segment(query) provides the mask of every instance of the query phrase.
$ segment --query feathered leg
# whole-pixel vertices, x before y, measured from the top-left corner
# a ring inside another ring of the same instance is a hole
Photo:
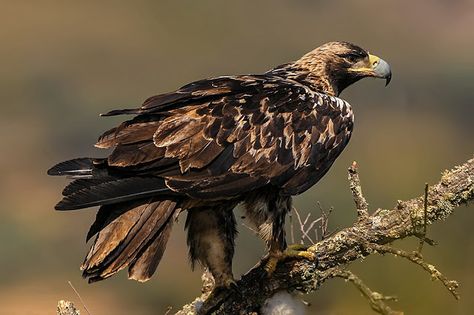
[[[270,194],[266,195],[258,194],[254,197],[248,198],[245,204],[246,216],[257,229],[260,235],[267,245],[268,251],[268,256],[265,265],[265,270],[270,276],[275,269],[278,262],[290,258],[296,258],[301,257],[311,259],[315,259],[312,253],[304,251],[307,248],[300,246],[291,246],[287,249],[285,226],[285,219],[288,212],[291,211],[292,204],[292,200],[290,196],[282,196],[278,194]]]
[[[237,290],[232,271],[232,260],[234,253],[234,240],[237,232],[235,218],[232,210],[236,206],[235,202],[207,208],[197,208],[189,209],[186,224],[188,231],[187,241],[189,248],[189,253],[193,268],[196,261],[208,268],[213,276],[215,283],[214,289],[200,308],[198,314],[211,314],[224,301],[231,291],[227,289]]]
[[[234,203],[230,203],[208,208],[194,208],[189,210],[186,222],[186,227],[188,231],[187,241],[189,248],[189,253],[193,268],[196,261],[207,267],[214,277],[216,287],[228,287],[233,283],[232,264],[232,260],[234,253],[234,239],[236,235],[236,221],[233,213]]]
[[[285,218],[287,214],[291,209],[292,200],[290,196],[286,197],[281,196],[278,194],[257,194],[247,199],[245,203],[245,209],[246,217],[256,228],[260,236],[265,242],[270,253],[283,252],[287,246],[285,235]]]

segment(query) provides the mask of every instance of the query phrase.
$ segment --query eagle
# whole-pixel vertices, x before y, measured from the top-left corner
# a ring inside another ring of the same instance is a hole
[[[245,216],[256,229],[266,245],[269,259],[267,269],[270,274],[280,259],[295,254],[285,241],[285,217],[291,209],[292,197],[306,191],[324,176],[349,142],[355,119],[350,104],[338,96],[346,87],[365,77],[385,78],[387,86],[391,79],[391,69],[386,61],[353,44],[346,42],[329,42],[311,51],[296,61],[280,65],[262,74],[250,75],[221,76],[192,82],[174,91],[150,97],[138,108],[113,110],[101,116],[132,115],[130,119],[102,134],[94,146],[111,150],[108,156],[101,158],[77,158],[57,164],[48,171],[49,175],[64,175],[74,180],[64,187],[62,200],[54,207],[58,210],[72,210],[99,206],[95,220],[87,235],[87,240],[96,237],[81,267],[84,277],[93,282],[108,278],[127,267],[128,277],[142,282],[150,279],[162,258],[174,222],[180,212],[186,212],[187,244],[192,265],[199,263],[211,272],[215,281],[215,289],[228,288],[235,284],[232,269],[236,223],[233,211],[239,204],[243,205]],[[300,249],[296,256],[307,257],[308,253]]]

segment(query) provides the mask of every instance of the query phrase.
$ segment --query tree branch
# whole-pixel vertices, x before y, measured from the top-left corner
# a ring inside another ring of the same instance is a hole
[[[367,220],[369,215],[368,210],[368,204],[364,196],[363,197],[360,181],[357,170],[357,163],[354,161],[348,171],[349,176],[348,177],[351,192],[356,206],[358,218],[360,220]]]
[[[396,300],[396,297],[387,297],[377,292],[373,292],[370,288],[365,285],[362,280],[353,273],[347,270],[342,270],[338,268],[332,268],[331,277],[339,277],[344,279],[354,284],[354,285],[362,294],[365,297],[369,300],[369,303],[373,310],[381,314],[392,315],[403,315],[403,312],[394,311],[388,306],[383,302],[386,300]]]
[[[353,274],[343,268],[353,261],[375,253],[388,253],[404,257],[419,265],[430,273],[433,278],[439,280],[457,297],[457,282],[448,280],[433,266],[424,261],[419,252],[409,253],[395,249],[385,244],[411,236],[422,237],[424,242],[430,242],[420,231],[425,231],[425,226],[446,218],[458,207],[466,204],[474,199],[474,158],[464,164],[442,174],[440,182],[429,187],[424,195],[407,201],[399,201],[393,209],[378,209],[369,216],[367,202],[363,196],[355,163],[349,169],[349,181],[359,219],[352,225],[320,241],[309,248],[317,257],[316,261],[305,260],[294,260],[279,264],[271,278],[261,279],[262,267],[258,265],[251,270],[238,281],[239,292],[231,292],[214,314],[258,314],[264,301],[280,290],[308,292],[316,290],[328,279],[341,276],[351,281],[368,297],[372,307],[381,314],[397,314],[389,308],[383,311],[385,306],[381,298],[377,298],[377,294],[369,289]],[[206,292],[191,303],[185,306],[177,314],[196,314],[195,306],[199,306],[210,292]]]

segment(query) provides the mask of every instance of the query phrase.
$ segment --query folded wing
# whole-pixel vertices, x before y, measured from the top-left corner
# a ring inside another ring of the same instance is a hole
[[[106,161],[107,176],[118,177],[112,189],[108,189],[111,183],[96,185],[82,189],[75,192],[92,204],[93,189],[99,189],[109,192],[121,190],[116,185],[125,185],[124,177],[147,178],[156,179],[156,185],[150,185],[150,194],[173,193],[201,199],[231,198],[266,185],[273,185],[291,194],[300,193],[309,187],[323,175],[348,142],[352,128],[352,114],[349,104],[340,99],[311,91],[298,83],[269,75],[253,76],[222,77],[192,83],[174,92],[151,97],[140,108],[113,111],[105,115],[132,114],[137,116],[102,134],[97,143],[98,148],[114,148]]]

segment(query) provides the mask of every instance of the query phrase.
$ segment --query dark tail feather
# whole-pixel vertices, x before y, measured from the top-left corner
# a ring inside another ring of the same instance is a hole
[[[100,207],[96,221],[91,227],[88,238],[99,231],[97,236],[81,268],[84,277],[89,278],[89,282],[99,281],[108,278],[124,268],[129,267],[129,278],[142,282],[148,280],[155,271],[163,255],[172,227],[175,215],[179,207],[176,201],[166,200],[151,200],[145,201],[136,201]]]
[[[139,114],[140,112],[140,108],[135,108],[133,109],[127,109],[113,110],[99,115],[103,117],[108,116],[124,115]]]
[[[74,180],[67,185],[62,191],[62,195],[65,196],[71,195],[81,190],[89,188],[103,183],[117,180],[117,178],[116,177],[108,176],[107,176],[99,178],[79,179]]]
[[[64,197],[54,208],[58,210],[72,210],[96,206],[99,205],[114,204],[136,199],[140,199],[158,195],[168,194],[169,195],[173,194],[171,190],[166,186],[163,179],[154,177],[134,177],[110,179],[110,177],[102,177],[104,178],[92,179],[80,179],[72,183],[63,191]]]
[[[170,217],[169,223],[164,225],[160,232],[156,234],[154,238],[149,245],[137,259],[131,263],[129,267],[128,278],[142,282],[148,281],[156,270],[163,255],[171,232],[172,226],[174,219]]]
[[[91,175],[94,168],[94,159],[90,158],[78,158],[71,160],[65,161],[57,164],[48,170],[47,174],[52,176],[73,175],[71,176],[78,175]]]
[[[48,170],[48,174],[53,176],[68,175],[75,180],[65,187],[62,193],[64,197],[55,207],[58,210],[71,210],[109,204],[114,204],[136,199],[141,199],[153,196],[173,193],[165,184],[164,179],[155,177],[122,177],[109,173],[106,159],[82,158],[77,158],[59,163]]]

